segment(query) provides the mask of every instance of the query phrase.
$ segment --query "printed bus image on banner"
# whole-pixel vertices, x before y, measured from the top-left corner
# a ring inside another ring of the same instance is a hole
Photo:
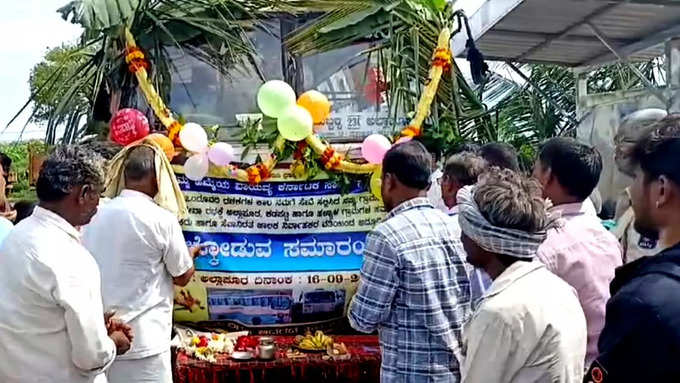
[[[177,322],[204,322],[234,330],[248,329],[260,333],[295,333],[300,326],[329,324],[343,319],[350,300],[357,288],[367,233],[385,216],[379,201],[367,191],[367,185],[355,183],[347,194],[343,194],[334,182],[327,180],[296,182],[273,182],[251,185],[229,179],[209,178],[195,182],[177,175],[191,214],[181,222],[188,247],[203,245],[203,250],[196,259],[196,274],[188,286],[176,289],[174,317]]]

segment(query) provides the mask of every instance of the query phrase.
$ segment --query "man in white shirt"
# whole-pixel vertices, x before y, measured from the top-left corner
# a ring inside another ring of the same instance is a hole
[[[89,383],[109,367],[117,354],[123,354],[130,346],[131,334],[126,334],[127,328],[118,322],[105,324],[100,288],[100,275],[96,262],[80,242],[80,234],[74,227],[87,224],[95,213],[104,181],[100,156],[78,147],[60,147],[45,161],[35,188],[40,202],[32,215],[17,225],[5,240],[0,251],[0,317],[0,383],[46,382],[53,383]]]
[[[494,168],[482,176],[476,186],[463,188],[458,192],[459,220],[462,231],[462,241],[470,264],[484,269],[493,281],[463,332],[465,358],[462,371],[462,383],[580,383],[583,377],[587,335],[585,318],[575,291],[566,283],[546,269],[542,263],[534,261],[538,247],[544,240],[553,220],[548,214],[546,202],[542,199],[540,187],[535,180],[529,180],[511,171]]]
[[[194,272],[193,258],[188,249],[176,216],[156,204],[152,198],[158,193],[154,150],[146,146],[139,146],[129,152],[124,166],[125,188],[119,196],[102,206],[90,224],[84,228],[84,244],[93,254],[101,270],[104,307],[108,310],[115,311],[120,318],[130,324],[136,335],[135,343],[126,355],[117,358],[107,375],[110,383],[156,382],[161,383],[172,383],[170,344],[174,288],[173,283],[183,287],[189,282]]]
[[[655,255],[663,250],[655,239],[642,236],[634,229],[635,215],[633,211],[628,187],[633,183],[635,169],[631,162],[631,153],[635,143],[650,130],[654,128],[654,124],[667,116],[667,111],[658,109],[643,109],[626,116],[620,125],[614,138],[616,171],[612,181],[615,190],[621,191],[618,195],[615,218],[617,223],[612,232],[621,243],[623,250],[623,263],[629,263],[643,257]]]

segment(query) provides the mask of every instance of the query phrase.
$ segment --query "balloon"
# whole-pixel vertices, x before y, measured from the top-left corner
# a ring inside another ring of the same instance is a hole
[[[313,133],[313,121],[309,112],[304,108],[294,104],[289,108],[278,118],[277,125],[280,134],[286,139],[290,141],[301,141]]]
[[[391,145],[390,141],[385,136],[378,134],[373,134],[365,138],[363,142],[361,150],[363,156],[369,163],[378,164],[382,162],[383,158],[388,150],[390,149]]]
[[[230,144],[222,142],[217,142],[211,146],[208,152],[208,157],[211,162],[216,165],[221,166],[225,166],[232,162],[234,158],[234,149]]]
[[[184,172],[187,178],[191,180],[196,181],[203,179],[208,173],[209,169],[209,162],[208,158],[206,154],[195,154],[187,159],[184,165]]]
[[[148,136],[147,139],[152,141],[158,145],[163,151],[167,157],[170,161],[175,157],[175,151],[174,146],[171,140],[166,136],[159,133],[155,133]]]
[[[375,172],[373,172],[370,179],[369,186],[371,192],[382,204],[382,194],[381,190],[382,180],[382,168],[378,168]]]
[[[331,109],[331,104],[325,95],[315,90],[311,90],[304,93],[298,98],[297,103],[300,106],[308,110],[312,117],[314,124],[321,124],[329,117]]]
[[[396,145],[407,142],[412,140],[413,137],[407,136],[405,136],[400,138],[393,144]]]
[[[206,151],[208,147],[208,141],[207,134],[201,126],[195,123],[186,123],[179,133],[179,138],[182,145],[187,151],[198,153],[202,153]]]
[[[279,118],[286,109],[295,104],[296,98],[295,93],[291,87],[285,82],[278,80],[273,80],[265,82],[259,89],[257,96],[257,105],[264,114],[270,117]]]
[[[113,141],[124,146],[145,137],[149,134],[149,122],[142,112],[135,109],[127,108],[118,111],[113,117],[110,122],[110,136]]]

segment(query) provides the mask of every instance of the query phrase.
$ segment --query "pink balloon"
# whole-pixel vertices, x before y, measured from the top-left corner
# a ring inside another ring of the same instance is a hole
[[[393,144],[396,145],[411,141],[412,139],[413,138],[409,136],[405,136],[400,138]]]
[[[224,142],[217,142],[211,146],[208,152],[208,157],[211,162],[216,165],[221,166],[225,166],[232,162],[234,158],[234,151],[233,147],[229,144]]]
[[[385,136],[378,134],[373,134],[365,138],[363,142],[362,147],[362,155],[368,163],[377,164],[381,163],[386,153],[391,147],[391,142]]]

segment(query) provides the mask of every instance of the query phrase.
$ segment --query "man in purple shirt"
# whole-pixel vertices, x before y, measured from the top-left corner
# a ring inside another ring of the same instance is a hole
[[[553,204],[551,211],[561,215],[560,227],[549,230],[547,238],[538,251],[538,258],[545,264],[547,268],[567,282],[576,290],[586,317],[588,334],[586,365],[593,361],[598,352],[597,343],[605,321],[605,305],[610,296],[609,285],[614,277],[615,268],[622,264],[621,248],[615,237],[604,228],[590,203],[584,203],[598,183],[602,167],[601,156],[596,150],[573,139],[560,137],[551,139],[544,143],[534,167],[534,177],[538,179],[543,188],[543,196],[550,199]]]

